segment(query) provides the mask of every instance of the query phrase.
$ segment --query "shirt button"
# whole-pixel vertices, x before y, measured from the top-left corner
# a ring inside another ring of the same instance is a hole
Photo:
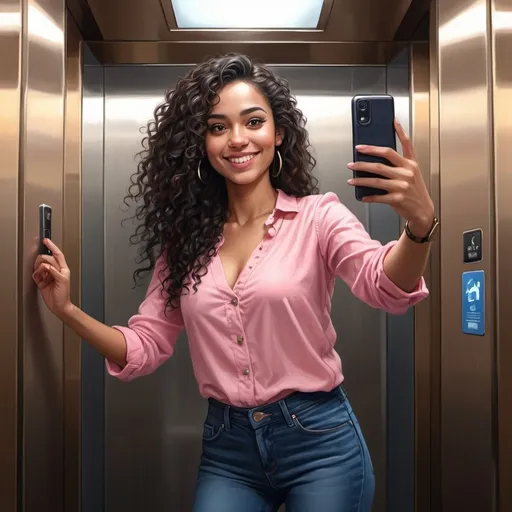
[[[238,299],[235,297],[233,297],[232,301],[231,299],[231,304],[236,307],[237,305],[238,307]]]
[[[250,370],[246,368],[246,369],[243,370],[243,374],[246,376],[248,376],[250,374]]]
[[[237,338],[237,343],[240,345],[242,345],[244,341],[244,337],[240,335]]]

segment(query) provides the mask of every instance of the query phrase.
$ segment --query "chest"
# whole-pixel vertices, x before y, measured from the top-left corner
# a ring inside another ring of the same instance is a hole
[[[226,281],[230,288],[234,288],[238,278],[245,268],[254,252],[261,246],[267,233],[267,228],[262,221],[246,226],[226,226],[224,230],[224,242],[218,253],[220,261],[222,265]]]

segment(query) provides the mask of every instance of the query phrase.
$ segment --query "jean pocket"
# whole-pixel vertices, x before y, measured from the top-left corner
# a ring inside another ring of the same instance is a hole
[[[337,396],[316,404],[303,410],[299,410],[291,415],[295,425],[300,431],[308,434],[317,435],[332,433],[339,431],[347,427],[351,424],[351,419],[346,409]]]
[[[203,430],[203,434],[202,439],[206,442],[211,442],[219,438],[224,430],[224,424],[213,424],[207,421],[204,423]]]

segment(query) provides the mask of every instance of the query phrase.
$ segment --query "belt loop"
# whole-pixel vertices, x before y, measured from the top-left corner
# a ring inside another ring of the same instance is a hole
[[[281,409],[284,417],[286,420],[289,427],[293,427],[294,423],[292,419],[288,408],[284,399],[283,399],[278,402]]]
[[[224,410],[224,427],[226,431],[229,431],[231,427],[230,422],[230,407],[229,405],[225,405]]]
[[[336,389],[338,396],[341,398],[342,402],[346,401],[347,399],[347,395],[344,389],[341,384],[336,388]]]

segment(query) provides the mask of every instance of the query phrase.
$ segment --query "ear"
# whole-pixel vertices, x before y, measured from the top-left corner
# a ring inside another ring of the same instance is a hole
[[[275,144],[276,146],[280,146],[282,143],[284,139],[284,129],[280,127],[276,130],[276,140]]]

